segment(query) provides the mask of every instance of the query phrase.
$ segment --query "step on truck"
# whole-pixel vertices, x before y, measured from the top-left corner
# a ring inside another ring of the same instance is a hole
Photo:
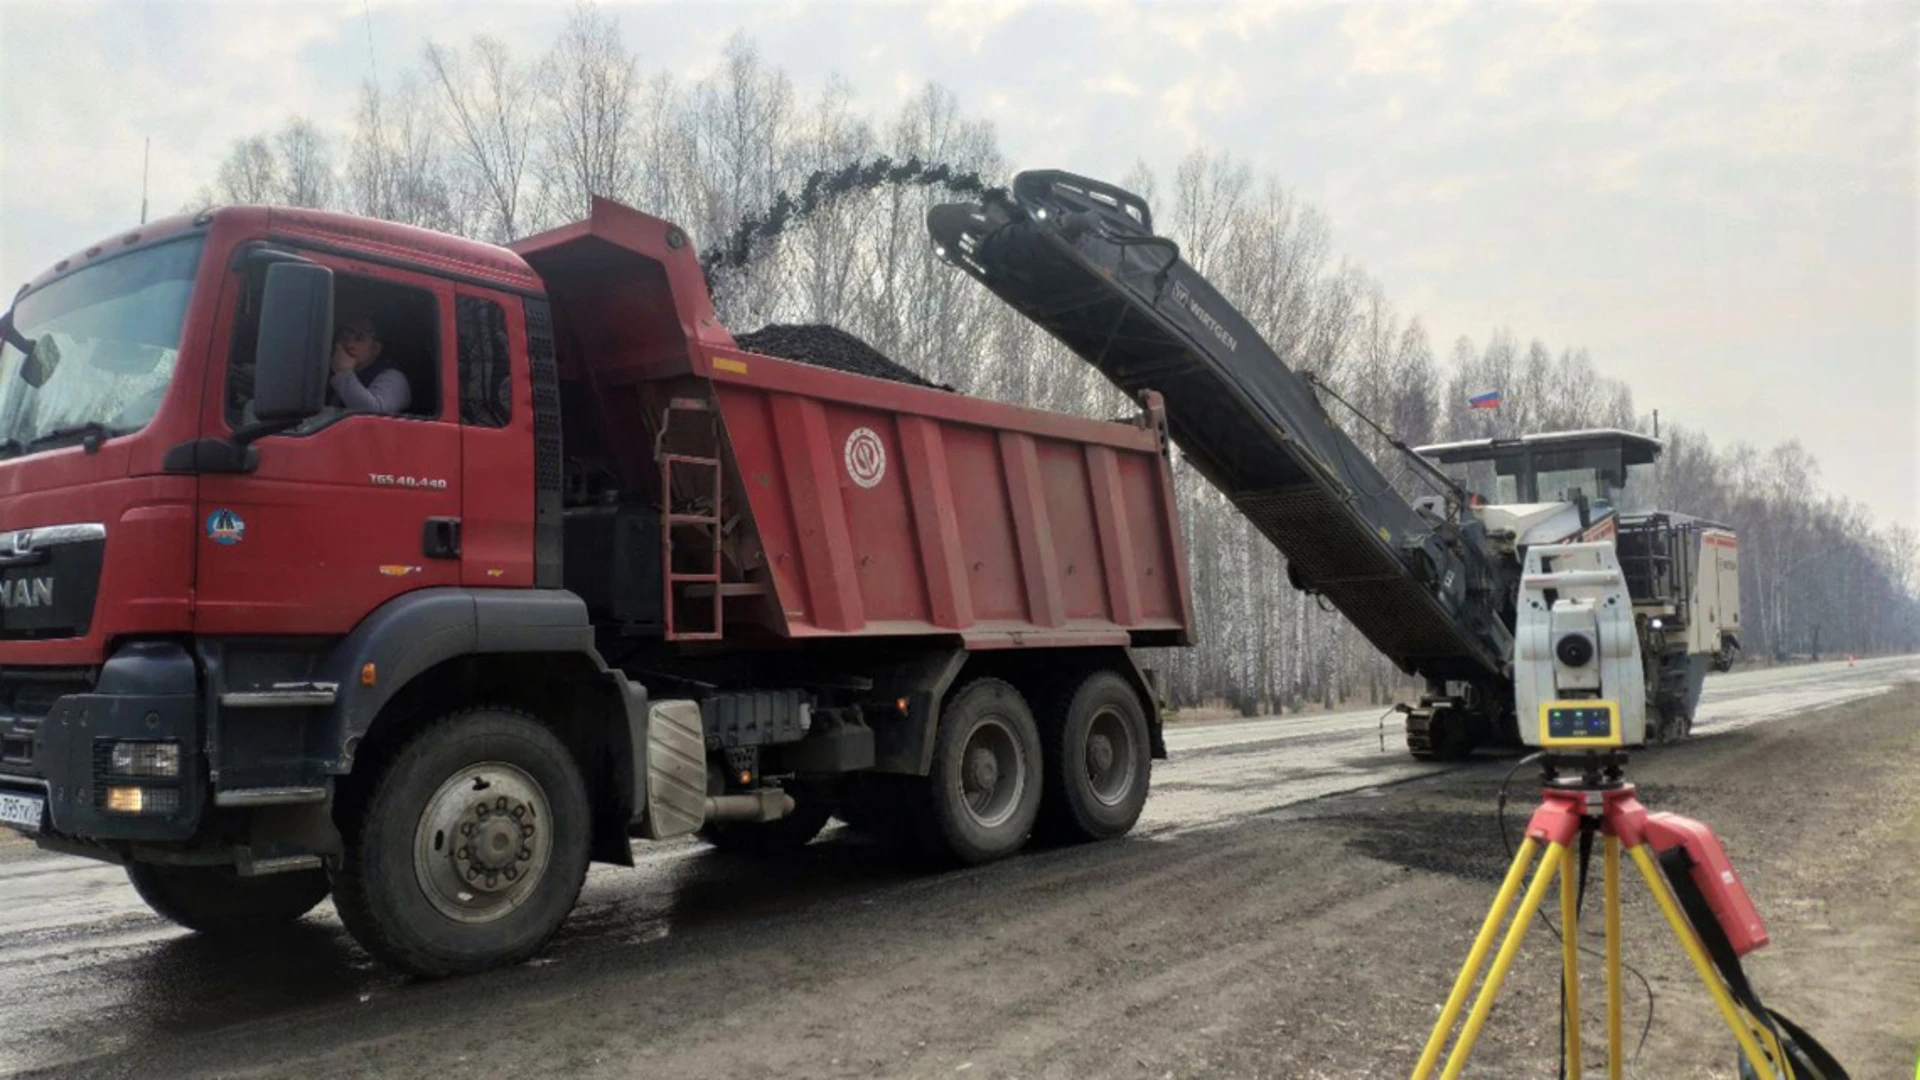
[[[1162,744],[1158,696],[1131,648],[1188,644],[1193,617],[1161,403],[1149,394],[1131,424],[1062,416],[742,350],[716,318],[693,244],[674,224],[603,200],[584,221],[502,248],[390,223],[306,210],[237,206],[143,226],[66,258],[21,290],[0,326],[0,821],[49,849],[124,864],[135,889],[160,915],[201,932],[252,930],[296,920],[330,895],[352,935],[390,966],[433,977],[510,963],[538,952],[573,907],[589,861],[632,865],[634,841],[701,835],[722,849],[767,856],[807,843],[834,815],[948,863],[976,864],[1016,853],[1037,828],[1071,841],[1119,837],[1137,821]],[[354,379],[384,399],[372,412],[335,375],[337,330],[380,347]]]

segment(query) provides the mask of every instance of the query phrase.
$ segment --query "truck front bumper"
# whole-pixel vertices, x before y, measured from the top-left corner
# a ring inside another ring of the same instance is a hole
[[[0,700],[0,793],[17,797],[8,803],[15,813],[35,800],[44,801],[44,813],[37,831],[46,837],[96,844],[136,841],[180,841],[193,837],[200,823],[207,792],[197,671],[192,654],[181,644],[155,641],[124,644],[89,680],[66,671],[60,684],[41,680],[33,669],[0,668],[0,689],[8,691]],[[36,830],[22,820],[14,828],[31,834]]]

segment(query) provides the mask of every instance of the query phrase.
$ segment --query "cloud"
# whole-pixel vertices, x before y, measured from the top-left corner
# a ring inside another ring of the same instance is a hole
[[[882,129],[899,103],[933,80],[954,90],[970,116],[993,122],[1009,162],[1074,168],[1117,180],[1143,159],[1166,181],[1182,153],[1207,145],[1272,174],[1327,213],[1339,253],[1365,269],[1441,344],[1510,324],[1521,337],[1592,348],[1599,366],[1730,443],[1802,434],[1842,490],[1917,524],[1915,461],[1916,32],[1908,5],[1372,4],[1058,3],[814,4],[784,0],[758,4],[609,3],[648,71],[692,80],[713,69],[727,36],[745,28],[768,61],[791,73],[801,102],[838,71]],[[304,113],[344,140],[360,80],[413,68],[428,37],[454,43],[485,31],[537,56],[572,5],[478,0],[458,7],[402,0],[118,5],[0,1],[0,287],[9,288],[65,255],[125,227],[138,213],[141,140],[153,136],[152,203],[170,212],[207,181],[231,141]],[[1789,404],[1826,395],[1824,371],[1884,389],[1848,399],[1855,418],[1839,423]]]
[[[930,33],[943,42],[958,45],[961,51],[969,55],[978,55],[988,40],[1027,5],[1026,0],[939,0],[926,8],[925,23]]]

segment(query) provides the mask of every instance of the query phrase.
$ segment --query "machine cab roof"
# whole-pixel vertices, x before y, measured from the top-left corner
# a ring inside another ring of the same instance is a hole
[[[1631,495],[1636,487],[1647,487],[1641,478],[1660,453],[1664,445],[1657,439],[1642,434],[1616,429],[1587,430],[1461,441],[1417,447],[1416,452],[1432,460],[1479,498],[1495,504],[1572,502],[1576,492],[1590,500],[1630,512],[1639,509]]]

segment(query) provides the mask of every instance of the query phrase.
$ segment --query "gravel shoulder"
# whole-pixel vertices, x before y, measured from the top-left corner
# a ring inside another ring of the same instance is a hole
[[[111,974],[129,1001],[111,1050],[80,1031],[60,1075],[567,1076],[1374,1077],[1407,1072],[1506,863],[1492,799],[1509,762],[1490,761],[1362,793],[1337,796],[1208,828],[1149,832],[1111,845],[1042,851],[1001,865],[933,877],[913,874],[850,836],[817,844],[787,865],[744,864],[695,845],[644,870],[591,878],[583,906],[542,961],[472,979],[418,985],[380,974],[327,917],[312,919],[268,956],[189,937],[169,940]],[[1920,1034],[1920,915],[1911,887],[1920,841],[1920,689],[1910,684],[1869,699],[1708,737],[1636,760],[1631,771],[1648,805],[1710,822],[1730,849],[1774,936],[1748,967],[1765,999],[1817,1033],[1859,1077],[1907,1075]],[[1640,885],[1630,887],[1627,958],[1649,977],[1657,998],[1653,1032],[1634,1072],[1641,1077],[1733,1077],[1734,1050]],[[1534,931],[1476,1055],[1473,1076],[1552,1075],[1557,1035],[1554,939]],[[1589,966],[1589,1068],[1600,1060],[1598,963]],[[1533,780],[1519,776],[1509,820],[1516,830],[1534,800]],[[1628,1029],[1637,1034],[1647,998],[1629,984]]]

